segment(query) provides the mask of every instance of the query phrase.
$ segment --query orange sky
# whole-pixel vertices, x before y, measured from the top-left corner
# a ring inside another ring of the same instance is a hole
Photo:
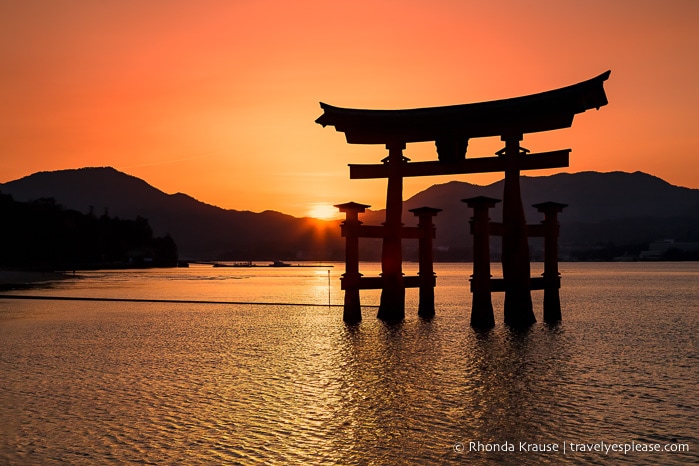
[[[678,185],[699,188],[699,31],[699,2],[692,0],[477,1],[461,0],[355,0],[351,2],[236,0],[80,0],[54,1],[26,0],[0,3],[0,183],[39,171],[92,166],[111,166],[141,178],[167,193],[184,192],[202,201],[227,208],[258,211],[272,209],[302,217],[315,205],[355,201],[383,208],[385,180],[349,180],[348,163],[378,163],[386,154],[384,147],[347,145],[342,134],[313,122],[322,113],[318,102],[357,108],[407,108],[465,103],[512,97],[570,85],[612,69],[612,75],[605,85],[610,105],[577,116],[571,129],[524,137],[523,145],[534,152],[572,148],[570,169],[527,172],[532,175],[571,171],[645,171]],[[431,185],[457,179],[484,184],[500,179],[501,174],[406,179],[405,198]],[[499,139],[470,142],[469,156],[486,156],[503,147]],[[409,145],[404,154],[414,160],[437,159],[433,144]]]

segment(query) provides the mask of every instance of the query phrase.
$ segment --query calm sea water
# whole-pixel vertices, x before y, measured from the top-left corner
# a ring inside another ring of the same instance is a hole
[[[469,329],[471,264],[437,264],[436,319],[425,322],[416,316],[417,290],[407,291],[407,319],[400,325],[386,325],[375,319],[379,291],[363,292],[363,322],[355,327],[342,324],[340,307],[326,306],[343,302],[338,279],[344,267],[324,268],[216,268],[201,266],[173,270],[88,272],[48,287],[20,292],[25,295],[225,301],[230,304],[28,301],[0,299],[0,464],[456,464],[466,462],[478,464],[686,464],[699,462],[699,381],[697,338],[699,334],[699,263],[563,263],[563,322],[555,327],[539,323],[523,333],[509,330],[502,323],[502,295],[494,295],[497,327],[486,334]],[[378,274],[378,264],[361,264],[365,275]],[[540,320],[542,292],[534,292],[535,312]],[[246,302],[277,303],[272,305],[233,304]]]

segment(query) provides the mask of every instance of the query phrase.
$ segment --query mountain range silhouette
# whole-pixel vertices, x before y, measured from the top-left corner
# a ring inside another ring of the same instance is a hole
[[[98,167],[35,173],[26,177],[0,185],[0,191],[21,202],[49,197],[69,209],[130,219],[140,216],[148,219],[156,235],[170,234],[177,243],[181,258],[207,260],[268,260],[277,258],[303,260],[343,260],[344,239],[340,237],[338,221],[323,221],[307,218],[298,218],[275,211],[254,212],[222,209],[199,201],[183,193],[166,194],[142,180],[109,167]],[[580,172],[521,178],[521,191],[528,223],[539,223],[543,218],[530,205],[546,201],[562,202],[569,205],[559,216],[561,227],[560,245],[564,256],[586,258],[582,252],[611,248],[609,253],[640,248],[655,240],[699,241],[699,190],[671,185],[659,178],[640,172]],[[437,184],[405,200],[403,222],[410,227],[418,223],[408,209],[425,206],[444,209],[435,219],[437,230],[435,244],[437,260],[469,260],[471,239],[468,222],[472,212],[460,199],[478,196],[502,198],[502,181],[485,186],[456,181]],[[381,242],[368,240],[362,248],[363,259],[377,259]],[[360,218],[365,224],[380,224],[384,219],[384,210],[366,211]],[[417,245],[405,240],[406,259],[410,259]],[[501,220],[501,204],[490,213],[493,221]],[[359,192],[356,201],[363,202]]]

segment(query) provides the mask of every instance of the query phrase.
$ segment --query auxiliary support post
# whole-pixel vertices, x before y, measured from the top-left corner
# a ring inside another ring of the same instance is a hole
[[[409,210],[419,219],[418,228],[420,230],[419,241],[419,296],[418,315],[424,318],[431,318],[435,316],[434,296],[435,276],[433,262],[433,241],[435,234],[435,227],[432,221],[432,217],[436,216],[442,209],[426,207],[422,207]]]
[[[345,292],[344,297],[344,303],[343,320],[347,323],[357,323],[361,321],[361,310],[359,290],[360,290],[360,280],[362,275],[359,271],[359,230],[362,222],[358,220],[358,214],[364,212],[369,206],[352,202],[344,204],[335,205],[342,212],[346,213],[346,219],[341,225],[341,231],[346,240],[346,246],[345,255],[346,259],[345,272],[342,276],[341,280],[342,288]]]
[[[472,327],[482,329],[489,329],[495,326],[495,322],[491,297],[490,243],[489,241],[490,229],[489,209],[494,207],[501,200],[480,196],[461,200],[473,209],[473,216],[470,222],[470,226],[473,237],[473,273],[471,281],[471,288],[473,295],[471,318],[470,322]]]
[[[558,270],[558,240],[560,227],[558,221],[557,216],[567,205],[554,202],[546,202],[533,205],[540,212],[544,214],[545,217],[542,223],[544,227],[544,270],[543,274],[544,282],[544,321],[548,323],[554,323],[562,320],[559,291],[560,287],[560,274]]]

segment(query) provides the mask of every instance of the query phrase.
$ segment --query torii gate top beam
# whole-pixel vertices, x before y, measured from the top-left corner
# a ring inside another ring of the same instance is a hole
[[[463,153],[469,138],[497,136],[504,137],[571,127],[574,115],[593,108],[598,108],[608,103],[602,83],[610,76],[611,71],[607,71],[594,78],[566,87],[535,94],[507,99],[476,103],[449,106],[396,110],[375,110],[342,108],[320,103],[324,113],[316,120],[317,124],[334,126],[337,131],[344,132],[348,143],[359,144],[395,144],[415,142],[437,141],[438,151],[443,141],[445,147],[460,146]]]

